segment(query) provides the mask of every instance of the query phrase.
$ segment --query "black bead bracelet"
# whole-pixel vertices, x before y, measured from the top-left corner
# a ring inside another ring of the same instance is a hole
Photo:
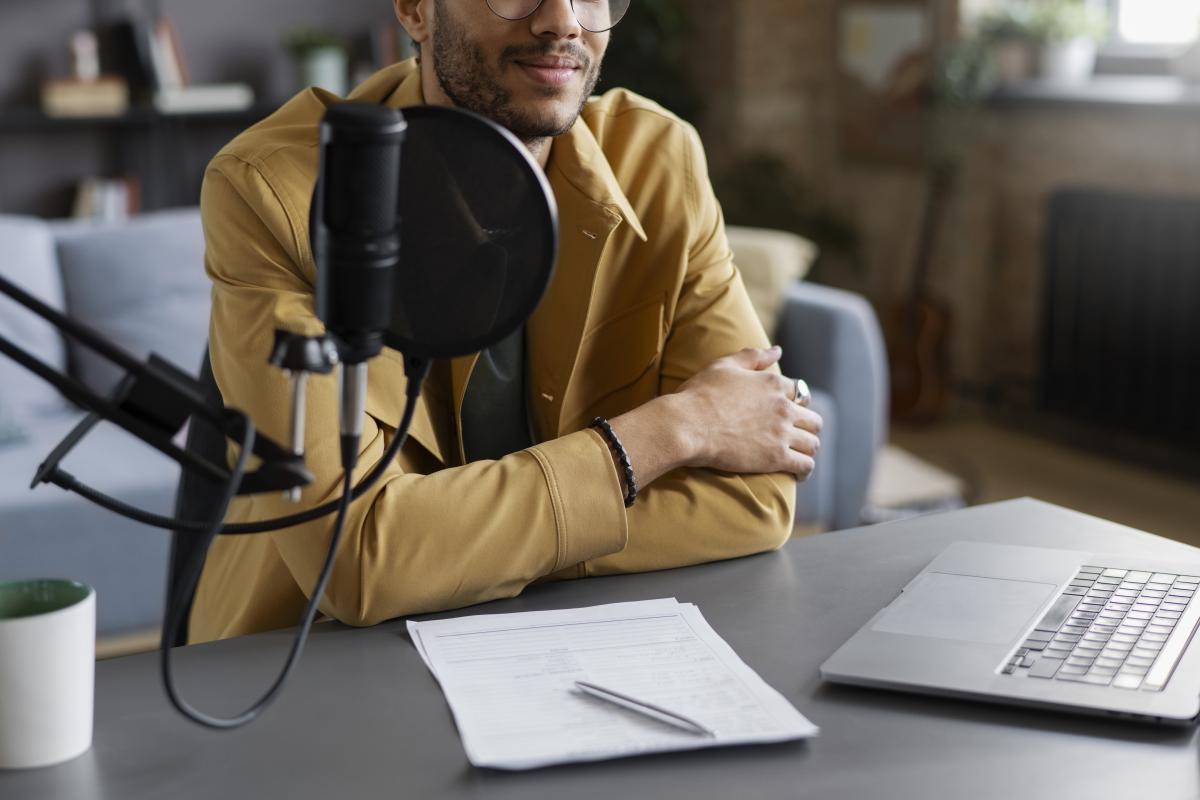
[[[624,473],[626,480],[627,492],[624,499],[624,504],[627,509],[634,504],[637,496],[637,488],[630,459],[625,448],[607,420],[601,417],[596,417],[590,424],[600,430],[617,456]]]

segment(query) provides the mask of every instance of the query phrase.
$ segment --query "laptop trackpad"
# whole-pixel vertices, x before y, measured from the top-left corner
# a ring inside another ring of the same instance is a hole
[[[873,627],[874,631],[998,645],[1008,644],[1020,635],[1049,596],[1057,587],[1051,584],[932,572],[924,575],[887,608]]]

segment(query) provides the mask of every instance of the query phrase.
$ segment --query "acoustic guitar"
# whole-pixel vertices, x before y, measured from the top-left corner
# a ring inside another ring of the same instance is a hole
[[[938,166],[931,171],[926,194],[911,287],[907,299],[884,314],[884,327],[888,350],[891,384],[891,412],[894,419],[929,422],[937,419],[944,412],[950,389],[949,339],[952,328],[952,312],[946,303],[930,295],[926,287],[937,238],[953,182],[954,170],[948,166]]]

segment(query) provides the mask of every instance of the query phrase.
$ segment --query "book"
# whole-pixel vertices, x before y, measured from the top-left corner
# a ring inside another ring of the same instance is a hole
[[[158,19],[152,29],[150,50],[156,78],[156,88],[151,97],[152,106],[162,114],[190,114],[241,111],[252,107],[255,101],[255,94],[251,86],[241,83],[196,85],[190,83],[186,62],[177,30],[170,18],[163,16]]]
[[[71,217],[100,222],[111,222],[123,220],[138,213],[140,204],[140,187],[136,177],[127,176],[116,178],[87,178],[81,181],[77,189]]]
[[[153,107],[162,114],[178,114],[241,111],[253,107],[255,96],[253,89],[248,85],[239,83],[162,87],[153,94]]]
[[[122,76],[127,82],[131,96],[138,101],[152,94],[159,86],[153,51],[153,36],[150,26],[138,17],[127,17],[114,22],[103,31],[100,40],[101,71]]]
[[[158,19],[154,25],[151,40],[151,53],[159,89],[186,86],[190,82],[177,29],[169,17],[163,16]]]
[[[74,78],[64,79],[53,79],[43,82],[40,93],[42,110],[49,116],[59,118],[72,117],[96,117],[119,116],[129,111],[130,101],[129,86],[125,79],[117,76],[101,76],[95,80],[87,81]]]

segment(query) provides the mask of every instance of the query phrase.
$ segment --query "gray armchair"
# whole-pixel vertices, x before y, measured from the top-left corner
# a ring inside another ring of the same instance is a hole
[[[787,288],[775,339],[783,348],[781,367],[786,375],[803,377],[814,391],[814,408],[825,417],[821,455],[816,473],[798,489],[797,523],[815,523],[832,530],[858,526],[876,457],[887,438],[888,378],[886,355],[878,320],[871,305],[860,295],[811,283],[796,282]]]
[[[817,471],[797,489],[797,526],[832,531],[859,525],[877,454],[887,438],[888,374],[883,340],[876,314],[864,298],[852,293],[801,281],[817,254],[817,248],[805,239],[783,231],[728,226],[729,241],[749,295],[766,329],[774,334],[774,340],[784,348],[780,367],[787,376],[805,378],[813,392],[813,406],[825,419]]]

